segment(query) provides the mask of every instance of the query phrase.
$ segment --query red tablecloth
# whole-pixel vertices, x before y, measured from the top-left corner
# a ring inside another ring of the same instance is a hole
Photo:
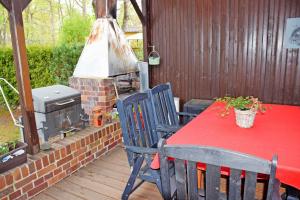
[[[229,115],[221,118],[220,113],[223,107],[220,103],[215,103],[167,140],[167,144],[187,144],[213,146],[250,154],[259,157],[270,160],[274,154],[278,154],[278,164],[276,176],[281,182],[295,187],[300,189],[300,107],[296,106],[278,105],[266,105],[267,109],[265,114],[257,113],[253,128],[246,129],[240,128],[235,124],[235,116],[233,112]],[[159,161],[157,155],[152,163],[151,167],[155,169],[159,168]]]

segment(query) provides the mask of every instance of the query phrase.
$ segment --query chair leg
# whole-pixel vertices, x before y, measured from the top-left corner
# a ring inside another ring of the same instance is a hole
[[[135,162],[133,166],[133,168],[130,176],[124,191],[122,195],[122,200],[126,200],[128,199],[130,194],[131,194],[133,186],[134,186],[134,184],[139,172],[144,160],[144,157],[138,157]]]
[[[161,195],[163,195],[162,190],[162,186],[161,179],[159,178],[156,179],[156,184],[159,191]]]

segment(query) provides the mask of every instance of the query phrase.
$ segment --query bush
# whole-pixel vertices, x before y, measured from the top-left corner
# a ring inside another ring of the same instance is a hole
[[[68,81],[68,77],[72,75],[74,68],[82,51],[83,45],[63,45],[58,47],[47,47],[31,46],[27,48],[27,54],[30,72],[30,76],[31,84],[32,88],[42,87],[55,84],[63,84],[67,85]],[[13,61],[13,54],[11,48],[2,48],[0,51],[0,77],[7,79],[15,88],[16,86],[16,78],[15,67]],[[18,104],[19,97],[10,88],[5,85],[0,84],[4,86],[3,88],[6,95],[8,99],[10,104],[14,106]],[[0,97],[0,104],[4,104],[2,96]]]
[[[13,57],[12,50],[9,48],[4,48],[0,49],[0,77],[3,78],[7,79],[12,85],[16,87],[15,68],[13,61]],[[5,85],[4,85],[3,89],[6,96],[10,103],[16,105],[18,101],[18,97],[10,88]],[[3,99],[1,94],[0,97],[0,104],[3,104]],[[3,85],[3,82],[0,82],[1,85]]]
[[[62,45],[53,49],[53,59],[51,63],[51,70],[53,78],[54,79],[56,83],[67,85],[68,83],[68,78],[73,75],[72,74],[80,56],[84,46],[83,44],[74,44],[70,45]]]

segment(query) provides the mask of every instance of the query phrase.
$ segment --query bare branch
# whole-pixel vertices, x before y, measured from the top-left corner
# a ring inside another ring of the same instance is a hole
[[[78,0],[74,0],[77,5],[82,8],[83,8],[83,6],[81,2],[80,4]]]

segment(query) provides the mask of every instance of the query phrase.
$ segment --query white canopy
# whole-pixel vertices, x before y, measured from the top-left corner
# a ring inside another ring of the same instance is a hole
[[[83,51],[76,66],[73,76],[76,77],[80,77],[84,78],[88,77],[103,78],[110,76],[132,72],[137,71],[137,59],[129,44],[126,42],[125,35],[120,28],[115,20],[111,18],[98,18],[95,22],[91,33],[86,43]]]

